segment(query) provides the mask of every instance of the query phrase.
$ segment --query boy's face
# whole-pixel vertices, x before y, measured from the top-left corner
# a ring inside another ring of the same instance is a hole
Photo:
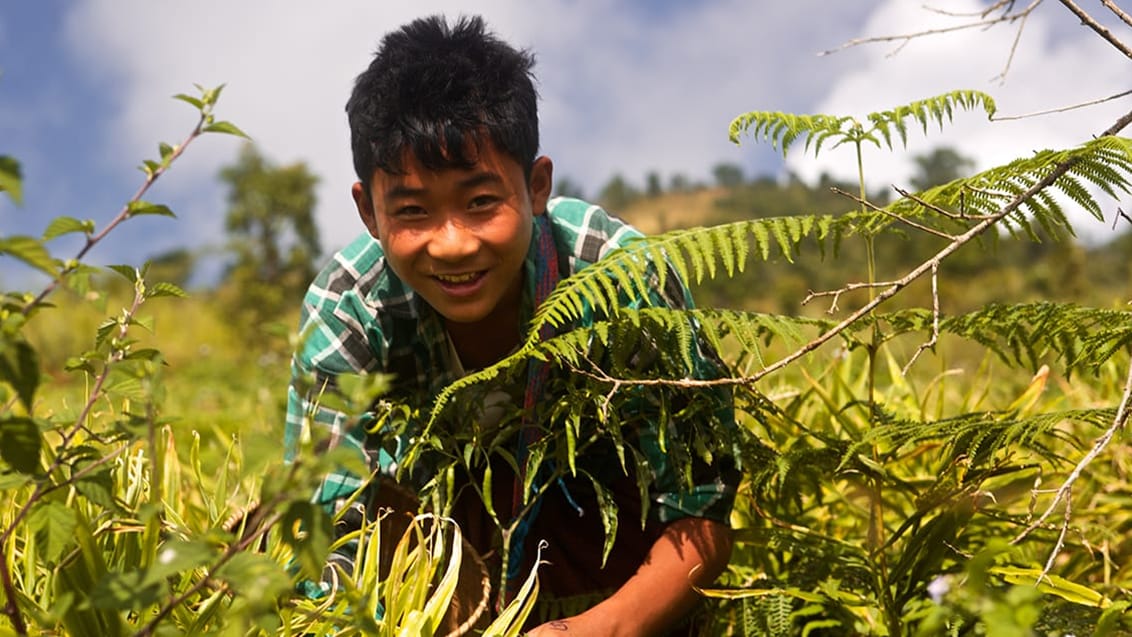
[[[487,337],[505,316],[514,322],[522,295],[522,269],[532,235],[533,217],[544,213],[551,189],[552,167],[550,159],[542,156],[535,161],[528,179],[518,162],[496,150],[490,140],[480,140],[477,162],[469,169],[428,170],[406,151],[403,176],[376,170],[367,193],[361,183],[354,183],[353,195],[358,211],[370,234],[381,242],[387,263],[397,275],[447,320],[460,323],[482,323]]]

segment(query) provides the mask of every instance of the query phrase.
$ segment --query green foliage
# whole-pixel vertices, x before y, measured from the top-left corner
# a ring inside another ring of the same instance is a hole
[[[220,297],[230,312],[244,324],[262,326],[273,321],[289,308],[294,298],[300,297],[315,272],[315,260],[321,252],[319,234],[314,218],[315,190],[318,180],[302,162],[279,167],[266,160],[252,144],[244,145],[236,162],[221,169],[220,178],[228,188],[226,226],[235,260],[227,272]]]
[[[329,515],[307,497],[333,465],[364,471],[355,458],[339,452],[316,454],[309,448],[324,442],[312,439],[296,462],[280,466],[278,442],[264,422],[278,423],[283,418],[277,401],[257,405],[263,439],[245,430],[252,411],[213,418],[202,394],[174,400],[165,382],[171,374],[190,386],[185,370],[208,356],[202,342],[167,348],[155,333],[162,302],[183,303],[187,294],[175,283],[154,281],[149,266],[112,265],[97,269],[81,261],[112,229],[138,215],[175,216],[166,206],[143,200],[144,193],[198,136],[208,132],[243,135],[233,124],[215,120],[211,112],[221,89],[202,90],[200,96],[176,96],[199,111],[198,124],[180,145],[159,144],[160,160],[143,161],[144,186],[101,231],[93,223],[64,216],[50,221],[42,237],[0,237],[0,254],[32,264],[53,278],[41,293],[6,292],[0,301],[0,489],[4,496],[0,512],[0,633],[90,635],[370,634],[377,625],[387,634],[431,633],[445,614],[460,560],[459,530],[415,527],[386,541],[402,558],[394,579],[378,578],[375,563],[355,584],[318,602],[295,598],[299,580],[320,577],[331,544]],[[203,373],[252,398],[263,395],[263,380],[215,366]],[[374,377],[340,384],[354,402],[345,407],[358,412],[384,389],[386,378]],[[46,242],[68,233],[82,233],[87,241],[74,259],[53,257]],[[522,597],[485,634],[516,635],[526,614]],[[191,321],[175,320],[177,339],[192,336]],[[126,291],[120,311],[106,313],[111,299]],[[383,599],[389,615],[376,617],[372,599]],[[284,386],[285,371],[270,374],[273,385]],[[55,374],[72,376],[62,394]],[[85,338],[72,341],[60,337],[78,332]],[[412,597],[401,600],[398,592],[412,588]]]
[[[806,151],[812,149],[816,156],[828,141],[835,147],[848,143],[859,144],[866,141],[878,147],[893,149],[893,135],[898,136],[902,145],[906,145],[909,119],[915,120],[926,134],[930,123],[938,124],[940,128],[952,120],[955,109],[972,110],[981,108],[989,118],[994,115],[996,108],[993,98],[983,92],[968,90],[957,91],[899,106],[887,111],[874,112],[867,115],[868,126],[850,116],[805,115],[777,112],[754,111],[735,118],[730,125],[729,138],[737,144],[743,134],[750,134],[757,140],[769,142],[785,155],[798,138],[803,138]]]
[[[709,227],[677,230],[638,241],[560,283],[528,327],[528,340],[511,356],[446,387],[429,410],[408,413],[398,432],[424,430],[405,465],[426,460],[485,476],[480,495],[491,493],[487,457],[507,450],[500,442],[515,435],[516,419],[487,430],[449,406],[475,404],[485,384],[521,373],[532,359],[572,372],[572,381],[550,388],[549,425],[540,429],[532,467],[548,459],[557,476],[577,472],[576,461],[597,444],[612,444],[624,467],[636,466],[638,451],[618,407],[643,392],[660,397],[664,448],[687,481],[691,464],[738,448],[745,475],[734,520],[740,528],[730,587],[709,594],[741,602],[720,607],[716,620],[746,634],[890,634],[1011,634],[1097,625],[1070,608],[1112,604],[1115,590],[1079,552],[1089,545],[1058,534],[1054,523],[1029,527],[1048,496],[1036,486],[1070,476],[1070,459],[1118,420],[1118,384],[1094,404],[1061,406],[1043,399],[1051,376],[1099,383],[1129,366],[1132,316],[1127,310],[1048,302],[989,304],[949,315],[925,308],[862,311],[849,319],[800,317],[722,309],[679,310],[632,306],[627,300],[661,288],[672,275],[697,284],[775,262],[790,264],[812,250],[835,259],[847,244],[864,243],[872,256],[882,241],[924,231],[936,244],[927,263],[913,261],[912,270],[925,276],[993,227],[1007,228],[1018,239],[1060,238],[1073,233],[1058,196],[1097,214],[1101,205],[1093,193],[1127,194],[1132,167],[1128,140],[1104,135],[1067,151],[1045,151],[879,205],[863,199],[855,211],[839,214],[804,214],[736,220]],[[868,130],[846,118],[750,114],[737,125],[786,148],[801,135],[819,151],[824,142],[891,145],[906,138],[907,121],[944,124],[958,108],[994,111],[993,100],[979,93],[957,92],[870,116]],[[925,380],[905,376],[904,366],[919,359],[901,348],[915,341],[943,365],[951,344],[962,340],[990,353],[966,391],[954,387],[946,368]],[[672,401],[680,391],[730,385],[743,426],[739,432],[722,431],[694,413],[708,403]],[[702,342],[721,354],[730,365],[727,377],[692,381],[690,351]],[[983,583],[946,604],[933,601],[931,589],[966,575]],[[1049,550],[1071,556],[1073,569],[1050,574],[1041,561]],[[1112,525],[1077,513],[1086,530],[1108,536]],[[911,279],[861,286],[898,294]],[[544,342],[536,336],[545,324],[557,334]],[[1002,385],[989,376],[991,368],[1013,380]],[[449,486],[442,477],[431,486],[441,496]],[[614,503],[602,502],[603,516],[616,516]],[[1098,497],[1099,484],[1090,484],[1085,499]],[[852,286],[829,293],[836,300]]]

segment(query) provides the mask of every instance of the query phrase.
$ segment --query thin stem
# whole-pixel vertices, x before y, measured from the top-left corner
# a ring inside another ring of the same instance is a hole
[[[16,634],[22,637],[26,637],[28,633],[17,603],[17,592],[8,567],[7,558],[2,545],[0,545],[0,579],[2,583],[6,599],[3,612],[9,619]]]
[[[139,201],[151,187],[169,168],[191,142],[202,134],[204,126],[209,116],[207,111],[202,111],[200,118],[195,126],[182,143],[174,148],[173,152],[148,174],[146,179],[113,219],[99,233],[88,236],[84,245],[71,261],[77,264],[100,242],[119,225],[131,217],[131,205]],[[63,270],[30,302],[21,310],[25,316],[41,304],[75,268],[71,267]]]

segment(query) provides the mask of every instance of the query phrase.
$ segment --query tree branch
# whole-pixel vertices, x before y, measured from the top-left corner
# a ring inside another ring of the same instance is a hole
[[[1132,26],[1132,15],[1126,12],[1118,6],[1116,4],[1113,0],[1101,0],[1101,3],[1119,18],[1127,25]]]
[[[1090,15],[1082,9],[1072,0],[1059,0],[1063,6],[1067,8],[1079,18],[1084,25],[1089,27],[1103,39],[1108,42],[1127,57],[1132,59],[1132,48],[1117,38],[1110,30],[1099,23]]]

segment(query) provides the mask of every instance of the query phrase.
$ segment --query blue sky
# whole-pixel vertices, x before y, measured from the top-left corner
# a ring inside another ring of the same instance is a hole
[[[1004,67],[1015,31],[1011,26],[917,40],[895,53],[892,45],[861,46],[823,57],[817,54],[855,37],[903,33],[957,22],[910,0],[795,0],[791,2],[636,0],[499,0],[477,3],[340,0],[317,4],[295,0],[202,0],[174,3],[139,0],[16,0],[0,6],[0,154],[12,154],[24,164],[25,202],[21,208],[0,200],[0,234],[39,234],[57,214],[108,221],[140,183],[139,161],[156,155],[157,142],[176,143],[193,124],[193,110],[169,97],[199,84],[228,84],[217,111],[247,131],[274,162],[306,161],[321,178],[317,213],[326,249],[340,247],[361,229],[347,194],[352,176],[343,107],[353,78],[366,64],[381,34],[420,14],[479,12],[507,40],[537,52],[544,152],[555,159],[557,176],[569,176],[592,195],[616,171],[640,185],[648,171],[708,180],[712,165],[726,161],[743,165],[748,174],[852,175],[853,161],[829,152],[817,160],[796,156],[784,164],[769,148],[727,142],[727,126],[732,117],[752,109],[860,115],[962,87],[991,92],[1004,114],[1021,114],[1091,100],[1127,90],[1128,62],[1083,28],[1057,3],[1047,2],[1030,18],[1005,83],[993,79]],[[200,139],[148,198],[172,206],[180,219],[140,218],[132,221],[92,255],[96,263],[135,262],[176,247],[216,246],[223,242],[224,196],[215,175],[238,151],[238,140],[215,136]],[[876,153],[866,158],[873,185],[899,184],[909,176],[908,156],[942,144],[952,144],[987,168],[1042,147],[1061,147],[1089,137],[1130,107],[1128,99],[1069,115],[993,123],[962,115],[946,134],[914,138],[907,153]],[[0,284],[16,284],[25,273],[0,257]],[[939,0],[951,12],[979,10],[979,0]],[[1104,239],[1108,224],[1083,222],[1082,235]],[[53,247],[64,257],[74,249],[62,241]]]

